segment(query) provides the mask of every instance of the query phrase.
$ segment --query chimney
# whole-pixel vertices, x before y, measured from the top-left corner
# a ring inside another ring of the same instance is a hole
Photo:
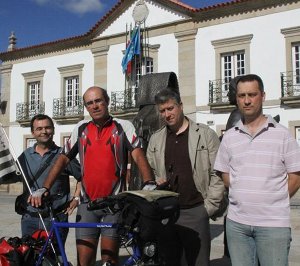
[[[15,36],[14,32],[12,31],[10,36],[9,39],[9,45],[7,51],[12,51],[16,49],[16,42],[17,38]]]

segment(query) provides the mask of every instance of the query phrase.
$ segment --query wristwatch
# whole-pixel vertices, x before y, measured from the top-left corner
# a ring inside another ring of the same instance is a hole
[[[78,201],[79,204],[80,202],[80,197],[79,196],[75,196],[71,199],[74,200]]]

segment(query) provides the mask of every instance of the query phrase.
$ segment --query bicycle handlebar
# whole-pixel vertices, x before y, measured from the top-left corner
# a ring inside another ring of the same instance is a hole
[[[97,210],[101,210],[106,213],[110,213],[113,214],[119,211],[120,209],[119,202],[121,201],[115,196],[110,196],[103,198],[99,198],[91,201],[88,203],[87,208],[90,211]]]

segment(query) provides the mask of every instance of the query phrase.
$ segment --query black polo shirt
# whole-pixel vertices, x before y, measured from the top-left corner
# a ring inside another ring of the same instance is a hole
[[[203,198],[200,192],[196,188],[193,178],[193,175],[191,163],[189,156],[188,145],[188,138],[189,126],[185,131],[177,135],[169,129],[167,129],[167,134],[165,152],[165,164],[168,181],[169,180],[172,191],[179,193],[179,202],[181,208],[190,208],[199,205],[203,203]]]

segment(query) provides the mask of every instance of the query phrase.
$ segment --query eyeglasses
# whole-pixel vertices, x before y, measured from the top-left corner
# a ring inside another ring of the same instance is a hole
[[[90,107],[94,104],[99,105],[104,103],[104,99],[100,98],[97,98],[97,99],[86,102],[85,101],[85,106],[88,107]]]

